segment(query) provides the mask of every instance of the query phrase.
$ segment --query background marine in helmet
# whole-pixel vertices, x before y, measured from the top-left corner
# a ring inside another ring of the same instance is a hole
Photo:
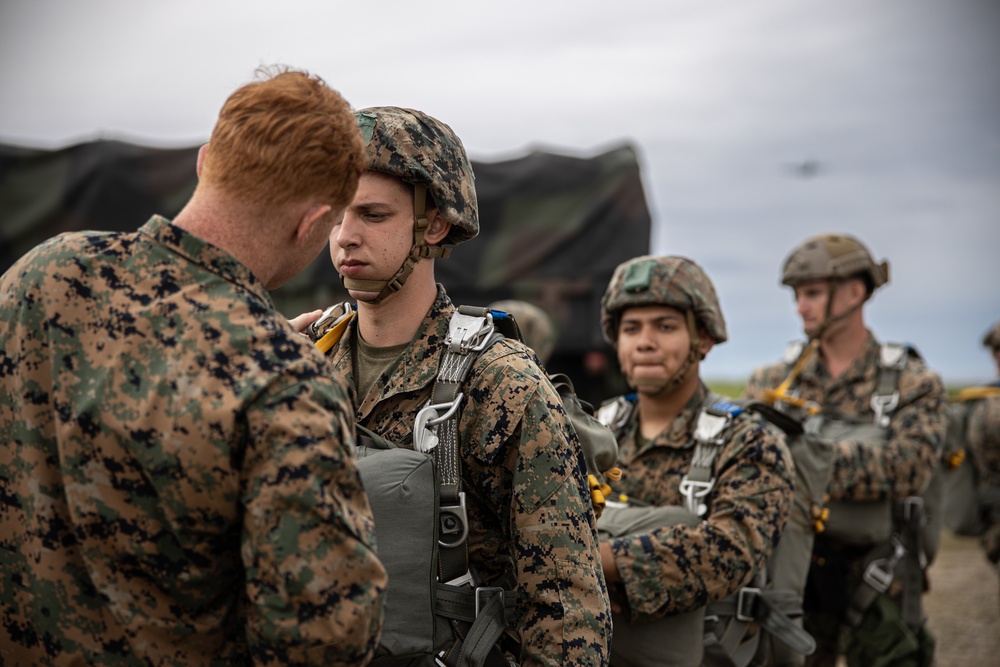
[[[827,492],[829,498],[826,531],[816,535],[805,598],[805,626],[820,646],[806,664],[833,666],[842,647],[855,663],[868,649],[852,625],[848,640],[838,647],[840,631],[847,632],[848,608],[862,605],[864,574],[875,550],[888,544],[887,538],[857,537],[833,529],[839,521],[872,508],[888,522],[898,503],[920,502],[933,477],[945,433],[944,388],[938,375],[927,368],[912,346],[880,343],[866,326],[864,308],[875,290],[888,283],[888,262],[876,262],[864,244],[847,234],[825,233],[808,239],[791,251],[782,268],[781,283],[792,288],[807,341],[790,345],[784,361],[754,370],[745,390],[746,396],[774,404],[797,418],[816,426],[815,438],[833,449],[832,470]],[[922,652],[927,646],[920,617],[906,620],[914,636],[905,640]],[[889,603],[899,612],[902,598],[897,576]],[[918,611],[921,585],[917,584],[909,608]],[[853,522],[858,531],[868,530],[867,519]],[[911,581],[922,582],[922,572],[914,572]],[[868,608],[849,617],[861,618]],[[908,547],[915,559],[918,549]]]
[[[623,262],[615,271],[602,300],[601,323],[606,340],[615,347],[622,371],[637,393],[606,402],[599,415],[617,431],[622,478],[612,490],[627,497],[628,502],[656,506],[685,506],[682,480],[691,469],[696,449],[694,431],[704,409],[723,402],[722,397],[711,394],[699,376],[699,364],[712,347],[727,340],[725,323],[714,287],[700,266],[685,257],[642,257]],[[792,463],[783,435],[759,417],[733,407],[726,426],[718,435],[722,444],[712,463],[713,486],[703,498],[704,514],[699,521],[602,539],[601,556],[616,616],[612,657],[629,648],[631,622],[644,615],[646,621],[687,613],[727,597],[751,582],[769,556],[787,519],[792,499]],[[653,637],[653,641],[690,642],[689,649],[700,656],[703,635],[700,626],[689,637]]]

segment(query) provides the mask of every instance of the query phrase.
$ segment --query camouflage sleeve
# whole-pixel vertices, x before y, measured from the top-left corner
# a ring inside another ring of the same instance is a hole
[[[654,617],[692,610],[728,596],[749,583],[770,555],[787,521],[793,497],[793,464],[783,434],[754,417],[744,420],[721,453],[707,519],[694,526],[681,525],[664,527],[650,532],[611,540],[611,546],[631,610]]]
[[[992,397],[976,401],[970,406],[967,428],[967,440],[971,456],[978,474],[981,492],[989,489],[988,499],[980,495],[980,500],[986,500],[989,508],[986,512],[988,527],[981,539],[988,559],[994,563],[1000,562],[1000,507],[997,500],[1000,495],[1000,397]]]
[[[610,606],[600,560],[594,513],[584,475],[584,460],[580,446],[556,391],[546,379],[512,374],[508,358],[493,365],[480,381],[480,387],[492,385],[490,425],[481,420],[475,427],[489,450],[502,451],[508,478],[485,481],[498,497],[506,497],[510,512],[505,522],[510,526],[518,589],[518,629],[522,644],[521,665],[556,667],[561,666],[607,665],[611,632]]]
[[[879,448],[860,441],[845,440],[834,443],[834,458],[828,492],[832,501],[876,501],[891,497],[900,498],[921,493],[929,481],[935,468],[947,427],[945,407],[945,393],[940,378],[917,361],[911,359],[901,377],[899,386],[900,406],[892,413],[887,441]]]
[[[242,547],[248,590],[247,636],[256,665],[362,665],[371,658],[382,624],[382,606],[387,577],[374,549],[374,523],[349,446],[353,431],[346,390],[334,380],[305,372],[288,383],[273,384],[256,400],[247,417],[249,444],[243,469],[242,500],[245,508]]]

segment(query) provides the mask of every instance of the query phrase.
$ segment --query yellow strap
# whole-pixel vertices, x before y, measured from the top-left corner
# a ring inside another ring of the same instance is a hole
[[[974,387],[961,390],[957,394],[952,400],[952,402],[961,402],[981,399],[991,397],[1000,396],[1000,387],[994,386],[988,386],[984,387]]]
[[[786,379],[776,388],[772,390],[766,390],[762,392],[764,400],[772,405],[777,401],[787,403],[806,410],[811,415],[817,414],[822,410],[819,406],[811,403],[802,398],[788,395],[788,391],[802,370],[806,362],[819,344],[819,338],[811,340],[805,351],[799,357]]]
[[[337,344],[345,332],[350,321],[356,313],[352,310],[347,314],[320,338],[315,344],[320,351],[325,354]]]

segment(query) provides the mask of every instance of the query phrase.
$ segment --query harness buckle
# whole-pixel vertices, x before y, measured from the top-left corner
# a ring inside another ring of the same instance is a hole
[[[890,422],[889,414],[898,407],[899,401],[899,392],[895,391],[890,395],[883,395],[876,393],[872,395],[870,403],[875,415],[875,423],[881,427],[888,427]]]
[[[486,346],[494,330],[492,313],[488,313],[483,317],[467,315],[457,311],[452,317],[449,326],[449,333],[445,343],[450,352],[466,355],[470,352],[481,352]]]
[[[707,511],[707,504],[699,502],[708,495],[714,487],[715,479],[714,477],[707,482],[697,481],[691,480],[686,477],[681,480],[679,487],[679,491],[685,498],[685,504],[688,510],[695,514],[701,519]]]
[[[904,522],[908,522],[912,519],[918,516],[923,516],[924,508],[924,498],[920,496],[909,496],[898,501],[901,509],[901,517]]]
[[[475,616],[478,617],[482,606],[481,603],[481,593],[485,593],[489,595],[497,595],[501,596],[501,602],[504,591],[503,587],[479,587],[475,589]]]
[[[466,507],[465,492],[459,492],[459,501],[457,505],[441,505],[439,509],[439,545],[444,548],[453,548],[462,544],[467,538],[469,531]]]
[[[453,416],[460,406],[463,395],[460,391],[452,402],[426,405],[418,411],[415,419],[413,435],[414,448],[421,453],[430,453],[438,445],[438,439],[436,427]]]
[[[761,592],[761,588],[745,587],[739,590],[737,598],[737,602],[735,616],[737,620],[745,622],[753,622],[755,619],[752,609],[754,603]]]
[[[885,593],[893,581],[895,567],[905,554],[906,549],[895,534],[889,539],[893,547],[893,553],[888,557],[873,560],[865,569],[863,576],[864,581],[875,590],[880,593]]]

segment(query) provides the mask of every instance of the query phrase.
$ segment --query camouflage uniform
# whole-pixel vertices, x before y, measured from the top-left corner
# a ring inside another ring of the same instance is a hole
[[[911,356],[900,374],[899,386],[900,404],[891,414],[890,439],[879,449],[857,441],[837,442],[828,493],[833,501],[873,501],[919,494],[930,479],[945,432],[944,402],[945,396],[942,382],[937,374],[927,368],[919,358]],[[875,417],[870,403],[878,380],[880,344],[870,335],[865,351],[839,378],[831,378],[818,353],[807,360],[794,385],[797,396],[820,406],[824,413],[870,422]],[[756,369],[747,383],[745,394],[751,398],[763,398],[763,390],[776,388],[789,375],[789,365],[781,362]]]
[[[888,438],[880,446],[858,440],[842,440],[833,443],[833,459],[827,492],[829,501],[860,502],[900,499],[921,494],[934,473],[947,426],[945,411],[945,394],[940,377],[926,367],[917,354],[908,353],[898,379],[899,404],[889,413]],[[870,545],[846,545],[819,533],[815,539],[806,596],[805,628],[817,639],[818,651],[808,660],[810,664],[832,664],[839,652],[838,631],[854,589],[859,584]],[[872,403],[880,375],[879,361],[882,347],[869,330],[865,350],[839,377],[832,378],[819,351],[806,355],[788,395],[807,406],[816,405],[826,417],[870,424],[875,418]],[[829,280],[825,321],[811,336],[818,339],[836,317],[830,316],[836,282],[858,276],[866,282],[868,299],[874,290],[888,282],[888,262],[875,263],[867,249],[853,237],[828,233],[809,239],[790,254],[784,265],[782,283],[791,287],[814,280]],[[774,390],[788,378],[793,367],[789,361],[756,368],[743,391],[747,398],[771,401],[768,390]],[[888,593],[899,603],[903,589],[897,577]],[[783,408],[804,419],[805,409],[787,405]]]
[[[581,450],[556,392],[525,346],[506,338],[488,348],[473,364],[463,388],[465,396],[458,429],[470,530],[468,541],[469,559],[486,585],[498,585],[513,576],[517,585],[517,629],[522,645],[522,665],[606,665],[611,626],[606,590],[598,556],[596,530]],[[422,322],[419,331],[397,361],[377,381],[366,397],[354,397],[354,374],[351,348],[356,335],[356,320],[329,354],[337,373],[346,378],[356,405],[358,423],[400,446],[411,447],[415,415],[430,399],[454,307],[439,285],[437,300]]]
[[[615,561],[623,579],[630,610],[657,617],[687,611],[727,597],[748,584],[769,557],[787,519],[792,499],[792,462],[783,437],[754,414],[742,412],[727,432],[727,441],[715,460],[716,485],[708,500],[709,513],[698,526],[677,525],[639,535],[611,540]],[[685,502],[678,485],[691,466],[695,420],[710,393],[703,384],[670,425],[640,449],[637,438],[639,419],[636,410],[619,437],[619,466],[623,476],[613,489],[645,504],[682,506]]]
[[[970,406],[966,420],[966,445],[975,465],[978,476],[978,482],[981,486],[1000,489],[1000,396],[991,395],[975,401]],[[1000,566],[1000,519],[995,510],[988,517],[988,526],[982,540],[988,559],[995,565]],[[1000,346],[1000,321],[987,332],[982,341],[983,346],[991,351],[995,360]],[[998,380],[993,386],[1000,385]]]
[[[749,583],[770,555],[787,520],[793,496],[793,471],[791,457],[782,434],[757,415],[742,411],[722,435],[726,441],[713,462],[715,485],[707,497],[708,513],[696,526],[676,525],[609,541],[631,611],[660,617],[701,607],[730,595]],[[702,330],[717,343],[725,342],[727,335],[716,293],[706,274],[692,261],[678,257],[639,257],[618,266],[602,302],[602,328],[607,341],[616,346],[619,314],[632,306],[664,305],[689,313],[688,326],[692,343],[688,363],[699,362],[698,340]],[[681,480],[690,469],[695,451],[694,429],[698,415],[710,397],[707,388],[700,381],[698,388],[674,420],[649,442],[642,443],[639,436],[639,410],[633,410],[627,423],[619,429],[619,467],[623,473],[614,490],[644,504],[684,506],[684,497],[679,488]]]
[[[234,257],[156,216],[135,233],[76,233],[53,238],[21,259],[0,280],[0,382],[0,489],[0,663],[7,665],[70,664],[111,665],[359,665],[370,658],[381,623],[381,594],[386,584],[384,569],[374,554],[372,517],[348,448],[354,427],[343,385],[331,379],[322,356],[277,313],[264,286]]]

